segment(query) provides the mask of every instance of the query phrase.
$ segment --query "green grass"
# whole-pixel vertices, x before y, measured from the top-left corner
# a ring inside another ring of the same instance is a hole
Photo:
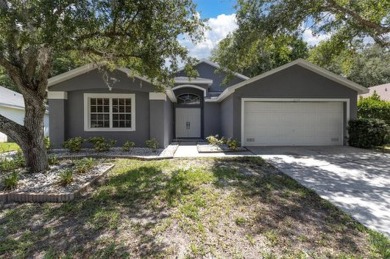
[[[19,146],[15,143],[9,142],[0,142],[0,153],[4,153],[12,151],[17,151],[21,150]]]
[[[389,256],[389,240],[382,235],[367,229],[310,190],[306,189],[290,178],[280,173],[260,159],[243,158],[223,160],[216,159],[155,161],[117,160],[107,182],[81,198],[65,204],[23,204],[5,205],[0,210],[0,257],[33,257],[39,253],[47,258],[82,258],[86,257],[101,258],[168,258],[180,255],[184,257],[205,257],[234,258],[238,257],[293,258],[385,258]]]

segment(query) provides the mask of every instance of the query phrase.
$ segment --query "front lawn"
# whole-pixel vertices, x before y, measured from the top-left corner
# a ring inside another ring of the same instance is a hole
[[[12,151],[16,151],[20,150],[20,148],[16,143],[10,142],[0,142],[0,153],[3,153]]]
[[[103,258],[139,257],[158,258],[188,258],[206,257],[229,258],[271,258],[283,256],[289,258],[321,257],[366,258],[386,258],[389,254],[390,241],[374,231],[369,231],[326,201],[257,158],[223,159],[165,160],[161,161],[115,160],[116,166],[110,174],[107,183],[92,190],[83,197],[66,204],[4,204],[0,211],[0,254],[4,257],[43,257],[48,258],[71,257],[84,258],[88,257]]]

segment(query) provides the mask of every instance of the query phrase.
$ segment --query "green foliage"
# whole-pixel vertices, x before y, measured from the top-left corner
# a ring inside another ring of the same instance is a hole
[[[15,171],[10,174],[11,175],[6,176],[3,180],[4,189],[7,190],[12,190],[16,188],[19,180],[19,176],[17,172]]]
[[[255,76],[290,62],[299,58],[306,58],[308,54],[307,44],[298,36],[281,35],[276,37],[269,36],[249,30],[245,27],[239,27],[238,30],[229,35],[218,44],[217,48],[212,51],[212,60],[218,63],[225,68],[226,72],[232,71],[241,73],[251,77]],[[231,72],[228,79],[232,76]]]
[[[49,137],[44,137],[44,144],[46,149],[49,150],[51,147],[51,142]]]
[[[0,153],[3,153],[13,151],[20,151],[20,147],[15,143],[11,142],[1,142],[0,145]]]
[[[257,70],[256,66],[264,66],[263,62],[267,63],[267,54],[256,54],[266,48],[267,44],[256,45],[256,42],[262,42],[270,39],[272,48],[274,39],[281,37],[302,37],[304,31],[310,30],[313,35],[333,35],[330,39],[323,42],[310,51],[309,61],[360,84],[370,86],[389,82],[390,76],[390,69],[388,65],[390,61],[389,49],[390,43],[388,35],[390,31],[390,23],[386,22],[390,20],[390,5],[388,0],[363,0],[355,1],[333,0],[302,0],[298,1],[284,0],[238,0],[236,17],[239,26],[238,30],[220,43],[214,58],[223,65],[228,64],[222,57],[239,57],[231,59],[230,63],[238,63],[227,67],[231,69],[246,67]],[[275,42],[276,53],[281,53],[283,63],[288,62],[285,54],[289,49]],[[297,49],[298,55],[290,54],[295,58],[300,57],[305,58],[303,49],[289,46],[290,50]],[[375,41],[376,45],[368,46],[367,37]],[[244,72],[244,70],[237,69],[238,72]],[[273,58],[272,61],[280,58]],[[274,53],[269,51],[264,53]]]
[[[135,146],[135,143],[132,141],[127,141],[123,144],[122,149],[123,151],[128,152],[132,150]]]
[[[226,143],[229,148],[229,149],[233,150],[237,150],[240,146],[240,142],[239,141],[235,139],[230,138],[226,141],[228,142]]]
[[[366,98],[360,98],[358,102],[358,117],[361,118],[371,118],[384,120],[389,126],[390,124],[390,102],[380,100],[378,95],[375,92],[374,95],[370,97]]]
[[[258,33],[264,33],[267,35],[294,34],[298,32],[302,33],[302,25],[309,27],[313,33],[318,34],[324,33],[327,34],[331,32],[333,34],[342,32],[347,42],[353,39],[363,40],[367,36],[372,38],[379,44],[383,46],[390,46],[387,34],[390,32],[389,18],[390,10],[390,5],[388,0],[363,0],[355,1],[333,0],[302,0],[298,1],[284,0],[238,0],[237,11],[237,19],[239,27],[244,27]]]
[[[85,173],[92,169],[93,168],[95,164],[95,160],[92,158],[83,158],[83,159],[75,161],[75,171],[78,173]]]
[[[88,139],[88,141],[93,144],[93,147],[95,151],[100,152],[104,152],[108,151],[115,145],[116,141],[117,140],[113,140],[107,139],[107,140],[103,137],[92,137]]]
[[[214,136],[213,135],[206,137],[206,141],[207,140],[209,144],[216,146],[227,145],[228,148],[233,151],[238,149],[240,145],[240,143],[238,140],[231,138],[226,139],[226,138],[222,136],[220,139],[218,134]]]
[[[145,141],[145,145],[153,151],[155,152],[159,146],[159,141],[158,143],[157,139],[153,138]]]
[[[156,1],[152,0],[116,2],[107,0],[97,1],[91,1],[83,0],[74,2],[45,0],[43,1],[13,2],[7,5],[3,5],[0,10],[0,48],[6,57],[19,54],[24,57],[38,59],[35,55],[48,48],[54,61],[50,61],[53,68],[52,74],[64,72],[82,63],[79,56],[82,56],[84,61],[107,61],[133,69],[135,74],[141,74],[160,81],[166,81],[170,79],[169,70],[165,66],[165,60],[170,59],[170,69],[177,69],[179,60],[192,61],[187,55],[187,50],[178,42],[178,36],[185,33],[189,38],[195,41],[199,40],[202,36],[203,21],[198,18],[194,4],[189,0],[178,0]],[[10,43],[14,44],[12,48],[8,47]],[[26,64],[31,61],[26,58]]]
[[[79,152],[81,150],[82,146],[82,145],[85,141],[86,140],[81,137],[74,137],[69,139],[64,142],[63,147],[67,149],[71,152]]]
[[[60,181],[59,179],[59,184],[63,186],[66,186],[73,182],[73,171],[70,169],[69,169],[62,171],[59,175]]]
[[[55,155],[52,155],[48,156],[48,161],[49,165],[55,165],[59,163],[58,157]]]
[[[362,119],[353,120],[349,121],[348,134],[349,132],[349,143],[351,146],[363,148],[369,148],[383,145],[385,141],[386,136],[389,132],[389,128],[383,120],[360,118]]]
[[[224,137],[220,138],[219,139],[219,135],[218,134],[214,136],[212,135],[211,135],[207,137],[206,136],[206,140],[207,140],[209,144],[217,146],[219,145],[223,145],[225,141],[225,138]]]
[[[24,166],[25,164],[25,162],[22,154],[19,150],[12,158],[8,159],[9,158],[4,158],[0,163],[0,167],[1,171],[11,171],[19,168]]]
[[[0,67],[9,77],[0,79],[12,81],[10,85],[17,88],[31,108],[26,110],[26,119],[34,123],[27,123],[23,126],[11,121],[0,114],[0,130],[12,133],[14,139],[19,139],[36,151],[42,159],[41,163],[27,162],[32,172],[40,172],[47,167],[47,153],[41,148],[44,144],[26,140],[26,136],[43,136],[43,127],[35,127],[43,123],[49,76],[73,68],[82,58],[82,63],[93,63],[98,67],[103,81],[110,89],[118,80],[107,74],[119,66],[129,68],[129,76],[143,76],[149,78],[157,88],[163,88],[173,81],[173,76],[181,63],[194,64],[194,59],[188,56],[188,50],[180,44],[179,39],[183,35],[195,42],[202,38],[204,23],[197,14],[195,4],[190,0],[167,0],[159,1],[153,0],[131,1],[93,0],[63,1],[41,0],[31,0],[27,1],[0,1]],[[68,63],[61,58],[76,59]],[[26,160],[32,159],[26,155]]]
[[[390,66],[388,65],[390,62],[390,52],[388,48],[382,48],[378,45],[371,45],[365,46],[358,42],[354,42],[352,46],[347,42],[344,35],[334,35],[328,40],[320,43],[310,51],[309,61],[333,72],[342,75],[355,82],[367,87],[386,83],[390,81]]]

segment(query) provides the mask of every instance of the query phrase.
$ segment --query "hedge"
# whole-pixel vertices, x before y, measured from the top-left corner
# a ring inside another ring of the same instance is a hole
[[[372,118],[384,120],[389,126],[390,124],[390,102],[386,101],[379,100],[375,98],[370,97],[368,98],[361,98],[358,102],[358,117],[361,118]]]
[[[349,145],[351,146],[363,148],[369,148],[385,144],[386,137],[389,133],[389,129],[387,124],[383,120],[362,118],[361,119],[353,120],[349,121],[348,134],[349,132]]]

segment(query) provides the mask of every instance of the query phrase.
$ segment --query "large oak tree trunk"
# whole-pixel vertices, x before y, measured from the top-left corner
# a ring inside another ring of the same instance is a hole
[[[25,113],[24,126],[20,125],[1,116],[0,117],[0,127],[2,131],[13,139],[21,148],[25,159],[25,163],[30,172],[41,172],[48,169],[48,165],[47,152],[44,143],[44,125],[45,107],[44,103],[39,104],[37,101],[25,97]]]
[[[28,133],[26,137],[27,137],[24,143],[19,143],[23,153],[26,160],[26,167],[30,168],[31,172],[40,172],[48,169],[48,165],[47,152],[44,143],[44,128],[45,104],[37,104],[35,100],[35,102],[25,98],[25,116],[24,125]]]

